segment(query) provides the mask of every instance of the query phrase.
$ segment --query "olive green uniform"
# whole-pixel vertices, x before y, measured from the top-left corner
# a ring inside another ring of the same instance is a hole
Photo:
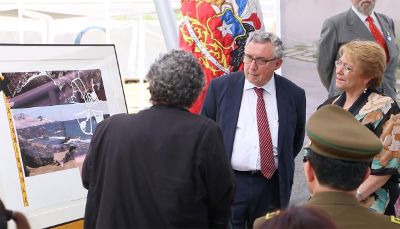
[[[322,192],[318,193],[307,202],[306,205],[324,210],[333,220],[337,226],[341,229],[352,228],[372,228],[376,229],[383,228],[387,229],[394,228],[400,228],[400,221],[393,216],[389,216],[378,214],[365,207],[361,206],[354,196],[354,195],[343,192]]]
[[[311,143],[309,147],[314,153],[324,157],[353,162],[368,162],[372,161],[373,157],[381,151],[383,147],[381,140],[375,136],[375,134],[355,119],[353,115],[340,107],[333,105],[326,105],[315,112],[308,121],[306,127],[306,131]],[[359,203],[354,195],[342,190],[330,191],[316,193],[305,205],[320,209],[326,212],[339,229],[356,229],[360,228],[383,229],[400,228],[400,220],[392,216],[380,215],[363,206]],[[265,221],[277,216],[280,213],[270,213],[265,216],[257,219],[254,224],[254,228],[261,228]],[[335,187],[329,187],[328,188],[335,189]],[[352,177],[347,178],[352,180]]]
[[[350,113],[339,107],[334,105],[328,105],[321,108],[311,116],[306,126],[306,130],[311,142],[310,148],[316,153],[324,157],[337,159],[345,161],[363,162],[370,162],[376,154],[382,150],[382,143],[380,139],[376,137],[374,133],[364,126],[359,124],[357,120]],[[379,214],[363,206],[359,203],[354,195],[344,191],[338,190],[337,191],[317,192],[305,205],[315,207],[324,210],[333,220],[340,229],[347,228],[400,228],[399,220],[393,216],[387,216]],[[348,179],[353,179],[349,176]]]

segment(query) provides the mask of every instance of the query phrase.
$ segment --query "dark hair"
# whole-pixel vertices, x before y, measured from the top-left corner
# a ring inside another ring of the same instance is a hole
[[[204,74],[198,61],[191,53],[181,50],[172,50],[163,55],[152,64],[149,71],[146,76],[149,83],[149,89],[151,96],[150,100],[151,100],[153,104],[163,104],[183,108],[187,108],[191,106],[197,98],[205,84]]]
[[[12,219],[15,222],[16,226],[17,229],[30,229],[30,226],[26,217],[20,212],[16,211],[12,211],[5,208],[5,206],[1,200],[0,201],[0,229],[4,229],[7,228],[7,222]]]
[[[307,229],[311,228],[326,229],[336,229],[337,227],[329,216],[323,210],[307,206],[292,206],[287,209],[278,213],[265,221],[261,224],[255,225],[254,229]]]
[[[313,150],[309,149],[306,157],[309,162],[314,170],[319,183],[325,186],[335,189],[343,191],[352,191],[358,188],[358,186],[362,183],[367,172],[369,168],[369,163],[365,162],[348,161],[325,157],[314,152]]]

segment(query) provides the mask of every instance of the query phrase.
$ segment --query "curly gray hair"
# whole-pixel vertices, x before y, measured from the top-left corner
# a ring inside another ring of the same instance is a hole
[[[282,42],[280,38],[274,34],[270,32],[266,32],[261,30],[259,31],[257,31],[253,32],[247,40],[246,42],[246,46],[252,42],[265,44],[264,43],[270,42],[274,48],[274,58],[281,58],[283,57],[283,53],[284,47]]]
[[[172,50],[163,55],[152,64],[149,71],[146,76],[149,83],[149,89],[151,96],[150,100],[154,104],[161,104],[183,108],[187,108],[191,106],[197,98],[205,84],[204,75],[201,66],[196,58],[191,53],[181,50]]]

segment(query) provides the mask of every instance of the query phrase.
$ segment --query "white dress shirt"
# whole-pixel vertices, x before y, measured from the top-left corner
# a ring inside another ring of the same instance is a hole
[[[369,26],[369,24],[367,20],[366,20],[368,16],[369,15],[365,15],[361,13],[353,6],[352,5],[352,9],[360,19],[366,26],[369,31],[370,31]],[[382,34],[383,34],[381,26],[373,10],[370,15],[374,22],[374,23],[381,33]]]
[[[233,169],[240,171],[260,170],[260,152],[256,111],[257,107],[257,95],[253,88],[257,87],[245,79],[241,104],[238,119],[234,141],[231,161]],[[265,103],[268,120],[273,146],[273,150],[276,168],[278,168],[278,153],[277,149],[278,141],[278,131],[279,123],[276,96],[275,80],[273,76],[270,81],[262,87],[265,90],[263,95]]]

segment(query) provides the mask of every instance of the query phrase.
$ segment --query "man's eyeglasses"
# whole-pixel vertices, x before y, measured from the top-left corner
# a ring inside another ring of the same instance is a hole
[[[345,64],[339,59],[340,60],[336,60],[335,63],[336,68],[343,67],[343,71],[346,75],[347,74],[353,71],[353,69],[349,66]]]
[[[252,63],[253,59],[257,65],[265,65],[269,62],[280,58],[267,59],[261,58],[253,58],[252,56],[245,54],[244,53],[243,62],[247,64],[248,64]]]
[[[303,161],[304,163],[308,161],[308,155],[310,154],[310,150],[309,146],[308,146],[304,148],[303,157]]]

